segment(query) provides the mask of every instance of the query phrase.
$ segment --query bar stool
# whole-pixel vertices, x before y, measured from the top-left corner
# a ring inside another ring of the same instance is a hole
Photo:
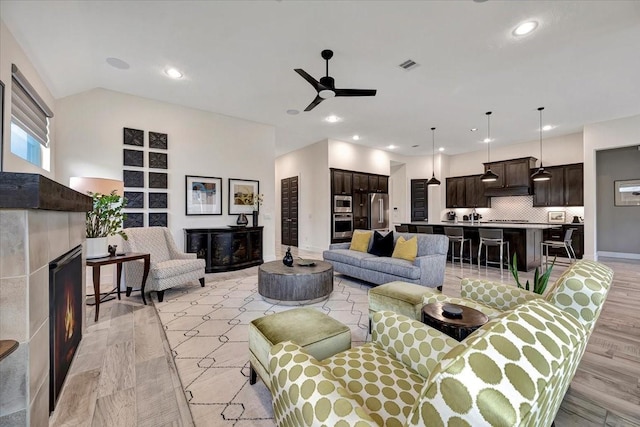
[[[445,235],[449,238],[451,257],[451,262],[454,263],[456,259],[459,259],[462,266],[463,258],[463,252],[465,243],[468,242],[469,244],[469,262],[472,263],[471,252],[471,238],[464,238],[464,232],[462,227],[445,227],[444,229]],[[460,248],[460,253],[459,257],[455,257],[455,244],[459,242]]]
[[[433,226],[425,226],[417,225],[416,228],[416,232],[419,233],[430,234],[434,234],[433,230]]]
[[[398,232],[409,232],[409,228],[408,225],[396,225],[395,227],[395,231]]]
[[[559,249],[563,248],[566,252],[569,259],[569,263],[574,262],[577,258],[574,250],[572,246],[572,235],[575,228],[568,228],[565,233],[563,241],[548,240],[541,242],[541,261],[544,260],[544,267],[546,271],[548,260],[549,248],[555,248]],[[542,268],[542,261],[541,266]]]
[[[509,246],[509,242],[504,240],[502,229],[493,229],[479,228],[479,234],[480,238],[478,254],[478,267],[480,270],[481,264],[481,254],[483,246],[486,246],[485,255],[485,269],[488,264],[494,264],[499,263],[501,275],[503,274],[503,264],[504,254],[503,249],[506,244],[506,251],[507,269],[509,266],[509,259],[510,255]],[[488,261],[488,247],[500,247],[500,256],[499,261]]]

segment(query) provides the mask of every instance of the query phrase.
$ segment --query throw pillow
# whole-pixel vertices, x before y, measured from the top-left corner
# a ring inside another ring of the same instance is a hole
[[[369,243],[371,238],[372,232],[364,230],[354,230],[350,246],[350,250],[358,251],[366,253],[369,247]]]
[[[392,255],[393,258],[399,258],[407,260],[413,262],[417,255],[417,237],[415,236],[409,239],[410,240],[405,240],[403,236],[400,236],[397,241]]]
[[[392,255],[394,248],[394,242],[393,231],[391,231],[385,235],[383,235],[377,231],[374,231],[373,239],[373,243],[369,253],[377,256],[388,257]]]

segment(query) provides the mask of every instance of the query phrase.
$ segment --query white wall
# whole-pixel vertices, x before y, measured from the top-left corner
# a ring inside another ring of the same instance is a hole
[[[3,22],[0,19],[0,80],[5,84],[4,103],[2,158],[2,170],[10,172],[37,173],[55,180],[56,167],[55,162],[52,158],[49,172],[36,166],[11,153],[10,138],[12,74],[11,70],[12,64],[16,64],[20,71],[27,79],[47,105],[54,113],[54,117],[49,120],[50,144],[50,149],[53,153],[56,148],[55,130],[56,126],[56,111],[54,103],[54,98],[34,67]]]
[[[407,169],[406,164],[391,166],[391,171],[389,179],[389,190],[390,198],[389,202],[390,208],[390,224],[398,224],[406,221],[406,217],[411,217],[407,210],[408,206],[407,200],[410,199],[410,187],[407,180]]]
[[[640,145],[640,115],[603,122],[585,126],[584,131],[584,180],[585,190],[584,194],[585,212],[585,257],[591,259],[597,259],[597,236],[596,232],[598,225],[597,210],[598,196],[595,191],[597,178],[596,161],[596,151],[635,145]]]
[[[435,172],[435,177],[441,181],[441,186],[436,186],[428,187],[427,193],[428,203],[428,217],[429,221],[437,221],[442,219],[442,212],[444,211],[446,202],[446,184],[445,180],[448,175],[450,157],[439,152],[433,160],[432,156],[412,157],[405,158],[407,167],[407,173],[406,184],[408,188],[408,195],[406,203],[406,217],[403,221],[408,222],[410,219],[410,181],[413,179],[428,179],[432,177],[432,173]]]
[[[328,168],[334,168],[390,176],[390,168],[391,156],[388,152],[381,150],[341,141],[329,139],[328,144],[329,153],[328,164]]]
[[[321,251],[329,247],[331,228],[330,181],[330,174],[328,166],[328,141],[324,140],[298,150],[291,152],[279,157],[275,160],[276,178],[275,182],[276,194],[276,212],[275,219],[276,241],[279,245],[281,241],[281,194],[280,183],[281,179],[298,176],[299,182],[298,212],[299,216],[299,247],[306,250]]]
[[[178,247],[184,247],[183,228],[201,228],[220,227],[235,223],[237,215],[228,215],[228,178],[260,180],[260,193],[265,196],[260,212],[260,225],[264,226],[263,254],[266,260],[275,259],[275,237],[274,214],[275,194],[274,183],[275,131],[273,127],[253,122],[101,89],[95,89],[57,101],[58,118],[56,132],[58,144],[55,154],[57,165],[56,181],[68,185],[70,176],[89,176],[122,179],[124,148],[135,149],[135,146],[123,146],[123,127],[145,130],[145,147],[148,147],[148,131],[168,133],[168,191],[169,196],[168,221]],[[185,175],[223,177],[223,214],[219,216],[185,216]],[[145,173],[145,185],[149,176]],[[145,166],[149,162],[145,156]]]

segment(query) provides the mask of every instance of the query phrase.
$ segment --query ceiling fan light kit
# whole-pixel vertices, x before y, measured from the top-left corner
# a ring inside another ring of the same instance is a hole
[[[542,155],[542,134],[543,130],[542,121],[542,112],[544,109],[544,107],[538,107],[539,115],[539,133],[540,155],[540,167],[535,173],[531,175],[532,181],[546,181],[551,180],[552,174],[545,170],[543,166]]]
[[[427,186],[437,186],[441,184],[441,183],[435,176],[435,127],[431,127],[432,135],[432,178],[427,181]]]
[[[493,182],[497,180],[499,176],[491,171],[490,164],[488,169],[481,177],[481,181],[486,182]],[[490,140],[491,142],[490,133],[490,117],[492,113],[490,111],[485,113],[487,117],[487,138],[486,138],[488,150],[488,163],[490,163]]]
[[[305,112],[310,111],[323,101],[323,100],[335,97],[375,96],[377,92],[375,89],[339,89],[335,88],[335,79],[329,76],[329,61],[333,56],[333,51],[327,49],[322,51],[321,54],[322,58],[326,61],[326,75],[318,81],[302,69],[294,69],[298,74],[304,78],[307,82],[313,86],[317,93],[316,98],[305,108]]]

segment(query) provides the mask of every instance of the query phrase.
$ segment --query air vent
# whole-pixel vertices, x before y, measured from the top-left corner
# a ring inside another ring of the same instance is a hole
[[[419,66],[416,62],[410,59],[407,60],[403,62],[404,63],[399,64],[399,67],[407,71],[411,70]]]

